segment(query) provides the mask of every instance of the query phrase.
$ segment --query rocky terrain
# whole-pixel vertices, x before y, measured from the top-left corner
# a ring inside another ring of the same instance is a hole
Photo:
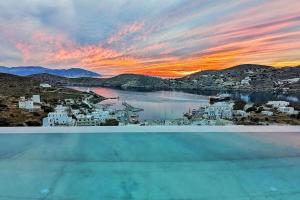
[[[300,66],[295,67],[277,68],[261,65],[245,64],[222,70],[214,71],[206,71],[200,72],[178,79],[174,87],[183,89],[208,90],[231,91],[280,91],[284,90],[295,91],[300,91],[300,81],[296,79],[300,77]]]

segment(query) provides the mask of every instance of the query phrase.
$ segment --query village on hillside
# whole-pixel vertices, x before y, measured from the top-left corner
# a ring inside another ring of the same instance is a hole
[[[42,126],[108,126],[114,126],[132,124],[138,124],[138,116],[137,112],[142,111],[142,109],[132,107],[132,106],[125,102],[123,102],[124,109],[114,109],[110,104],[104,105],[98,103],[100,102],[93,100],[94,94],[88,90],[85,95],[81,98],[72,99],[72,98],[65,99],[61,99],[56,103],[51,105],[51,104],[44,102],[39,94],[35,94],[28,98],[20,97],[18,101],[18,108],[26,112],[37,113],[41,110],[42,107],[48,107],[50,111],[42,120]],[[51,85],[47,84],[40,84],[40,87],[47,88],[51,88]]]
[[[51,105],[43,101],[38,93],[29,98],[20,97],[18,103],[18,108],[27,112],[38,112],[43,107],[51,108],[47,114],[42,120],[42,126],[48,127],[57,126],[120,126],[133,125],[142,126],[165,125],[190,125],[201,126],[206,125],[210,126],[219,125],[260,125],[283,124],[287,124],[300,125],[300,117],[299,108],[292,107],[288,101],[270,101],[265,104],[248,104],[240,100],[234,100],[227,94],[222,94],[214,97],[210,97],[210,101],[207,105],[199,107],[198,109],[189,110],[177,119],[171,120],[139,120],[139,112],[143,112],[143,108],[136,108],[124,101],[122,104],[123,108],[121,109],[109,104],[103,104],[93,101],[93,93],[87,90],[83,98],[71,99],[73,98],[64,99],[60,99],[58,103]],[[51,88],[50,84],[40,84],[40,87]]]

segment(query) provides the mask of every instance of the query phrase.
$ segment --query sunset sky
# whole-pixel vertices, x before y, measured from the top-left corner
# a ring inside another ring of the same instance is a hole
[[[167,77],[176,77],[186,75],[200,70],[224,68],[244,63],[266,64],[280,67],[300,65],[300,0],[173,0],[43,0],[1,0],[0,5],[0,65],[7,66],[34,65],[58,68],[80,67],[107,75],[114,75],[124,73],[135,73]]]

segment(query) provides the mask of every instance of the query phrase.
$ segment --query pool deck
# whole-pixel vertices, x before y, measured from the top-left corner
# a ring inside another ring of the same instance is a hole
[[[113,128],[104,127],[91,129],[85,127],[80,130],[63,128],[48,129],[44,128],[22,128],[14,131],[10,128],[0,129],[1,133],[10,133],[0,135],[0,200],[32,199],[49,200],[140,200],[300,200],[300,132],[298,127],[252,127],[245,132],[238,131],[240,127],[225,127],[207,127],[210,131],[203,129],[195,131],[192,127],[188,131],[177,127],[168,127],[164,129],[153,128],[149,130],[144,127],[129,127],[112,132]],[[38,134],[13,134],[22,132]],[[78,132],[83,130],[85,134]],[[52,134],[40,134],[46,132]]]

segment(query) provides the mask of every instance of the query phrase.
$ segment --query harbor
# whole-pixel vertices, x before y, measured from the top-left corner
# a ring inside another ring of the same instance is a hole
[[[154,119],[144,119],[140,116],[147,110],[132,101],[128,102],[122,98],[107,98],[103,101],[95,104],[91,102],[92,98],[96,93],[92,91],[89,91],[83,99],[67,99],[60,101],[60,104],[55,106],[53,112],[48,113],[47,117],[43,119],[43,126],[124,126],[128,125],[145,126],[218,126],[243,125],[255,125],[300,124],[299,113],[299,107],[287,101],[271,101],[261,104],[248,103],[241,100],[234,100],[230,94],[226,93],[207,97],[206,102],[196,103],[193,108],[189,107],[187,111],[183,112],[174,118]],[[31,99],[31,105],[36,105],[37,101],[42,105],[41,99],[38,95],[34,95]],[[26,100],[21,98],[19,105],[24,109]]]

